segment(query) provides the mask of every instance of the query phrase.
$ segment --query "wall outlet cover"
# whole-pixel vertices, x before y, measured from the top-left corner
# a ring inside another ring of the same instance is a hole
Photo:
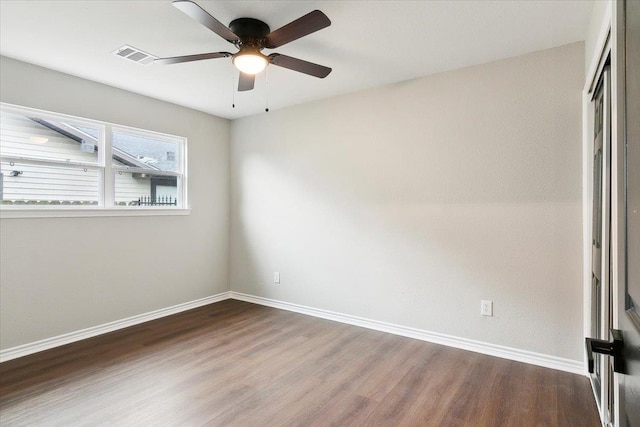
[[[481,315],[486,316],[493,316],[493,301],[483,300],[481,302]]]

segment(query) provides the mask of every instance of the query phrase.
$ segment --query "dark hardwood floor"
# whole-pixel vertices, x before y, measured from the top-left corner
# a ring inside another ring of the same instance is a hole
[[[98,425],[141,426],[331,426],[600,426],[587,377],[524,364],[242,302],[229,300],[0,364],[0,426],[94,426]]]

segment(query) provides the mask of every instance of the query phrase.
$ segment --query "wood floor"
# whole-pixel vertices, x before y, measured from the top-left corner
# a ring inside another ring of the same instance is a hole
[[[586,377],[455,349],[234,300],[228,300],[87,340],[0,364],[0,426],[202,426],[519,426],[599,426],[594,400]]]

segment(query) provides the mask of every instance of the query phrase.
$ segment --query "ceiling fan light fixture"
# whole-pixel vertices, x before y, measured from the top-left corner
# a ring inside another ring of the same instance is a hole
[[[267,64],[267,60],[265,56],[260,53],[257,49],[243,49],[233,57],[233,64],[240,72],[251,75],[257,74],[264,70]]]

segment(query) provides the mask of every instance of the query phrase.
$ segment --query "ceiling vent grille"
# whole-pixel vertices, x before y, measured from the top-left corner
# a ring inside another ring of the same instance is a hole
[[[158,58],[154,56],[128,45],[126,45],[112,52],[115,55],[132,61],[144,65],[148,65]]]

